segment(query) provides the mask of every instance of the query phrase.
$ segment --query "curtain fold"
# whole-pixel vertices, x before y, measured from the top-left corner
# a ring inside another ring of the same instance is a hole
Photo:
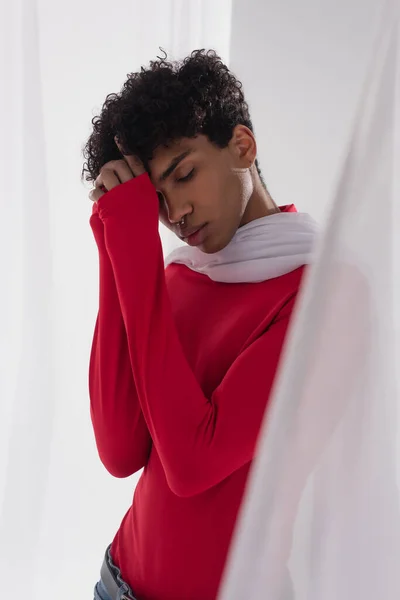
[[[398,312],[400,287],[398,152],[399,148],[398,93],[399,77],[398,54],[399,1],[387,4],[372,66],[362,96],[350,145],[316,263],[310,271],[287,347],[270,410],[266,416],[257,459],[237,530],[220,598],[224,600],[247,598],[254,600],[333,600],[376,599],[395,600],[400,595],[400,531],[398,486],[399,468],[398,454],[399,346],[400,333]]]
[[[33,578],[38,559],[36,549],[43,518],[44,500],[46,494],[54,410],[54,374],[52,324],[52,261],[46,164],[43,159],[46,153],[42,104],[37,13],[35,2],[25,1],[16,4],[4,3],[1,37],[7,44],[3,67],[8,71],[12,84],[2,96],[1,118],[3,166],[2,189],[2,284],[1,315],[2,322],[1,351],[2,356],[0,437],[2,445],[0,513],[0,578],[16,582],[23,572],[28,581]]]
[[[98,302],[97,253],[88,222],[91,210],[87,186],[81,185],[82,147],[90,132],[92,115],[97,114],[107,94],[118,91],[128,73],[138,69],[160,54],[159,46],[165,48],[171,58],[182,58],[196,47],[215,47],[228,61],[231,0],[196,2],[122,0],[114,6],[93,0],[71,0],[66,7],[49,0],[0,0],[0,83],[1,182],[0,251],[1,292],[0,299],[0,558],[1,598],[10,598],[17,594],[28,594],[31,600],[65,600],[90,598],[98,576],[104,553],[131,503],[137,476],[120,482],[106,472],[97,455],[90,421],[87,376],[90,349]],[[175,237],[163,241],[167,253],[175,246]]]

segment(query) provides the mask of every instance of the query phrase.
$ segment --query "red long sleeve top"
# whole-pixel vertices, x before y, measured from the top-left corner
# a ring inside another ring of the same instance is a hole
[[[295,300],[304,268],[259,284],[221,284],[180,265],[172,264],[165,271],[158,227],[158,196],[146,174],[115,188],[103,196],[94,207],[91,224],[99,251],[100,273],[100,303],[91,353],[89,380],[92,419],[99,455],[107,470],[116,477],[127,477],[144,467],[130,507],[112,544],[111,553],[123,576],[140,600],[211,600],[216,598],[235,522]]]

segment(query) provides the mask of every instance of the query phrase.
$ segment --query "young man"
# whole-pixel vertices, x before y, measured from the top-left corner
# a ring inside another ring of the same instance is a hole
[[[257,146],[241,84],[213,52],[195,51],[184,62],[172,64],[161,58],[128,78],[120,93],[108,96],[85,148],[85,179],[96,182],[90,196],[94,203],[91,224],[99,250],[100,270],[100,305],[94,335],[90,367],[91,414],[100,458],[113,476],[126,478],[144,467],[132,504],[106,555],[95,592],[96,599],[136,598],[140,600],[209,600],[216,599],[237,515],[303,272],[313,246],[315,225],[307,216],[296,213],[294,206],[277,207],[264,187],[257,161]],[[174,252],[164,263],[158,229],[159,219],[188,244]]]

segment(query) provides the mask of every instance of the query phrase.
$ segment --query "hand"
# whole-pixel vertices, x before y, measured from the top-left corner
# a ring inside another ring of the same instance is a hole
[[[89,197],[93,202],[97,202],[103,195],[115,187],[132,179],[146,172],[143,164],[137,157],[130,155],[123,155],[121,147],[118,142],[117,138],[114,138],[115,142],[124,158],[123,159],[111,161],[107,163],[101,168],[99,176],[96,179],[94,185],[94,189],[90,192]]]

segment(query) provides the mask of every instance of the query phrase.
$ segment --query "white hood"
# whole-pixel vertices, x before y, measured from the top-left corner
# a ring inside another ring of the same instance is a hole
[[[172,263],[183,264],[195,271],[206,275],[215,281],[229,283],[259,282],[284,275],[312,261],[313,252],[318,231],[318,227],[315,221],[306,213],[289,212],[283,212],[258,219],[238,229],[231,242],[222,250],[213,254],[207,254],[196,248],[186,246],[178,248],[168,255],[165,261],[166,267]]]

